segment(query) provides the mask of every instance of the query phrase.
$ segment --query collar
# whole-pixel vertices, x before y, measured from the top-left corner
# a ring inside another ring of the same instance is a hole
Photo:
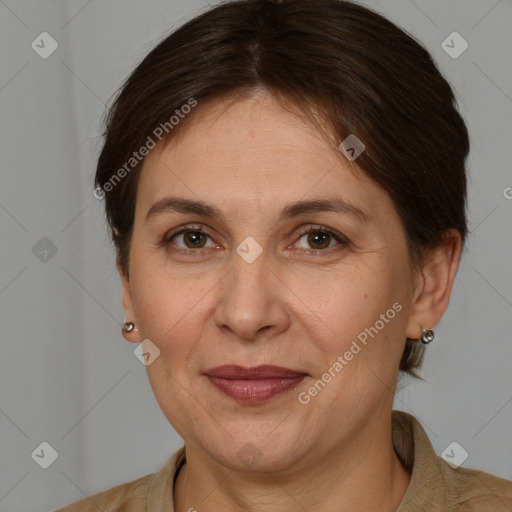
[[[461,480],[456,477],[457,473],[441,458],[437,455],[425,431],[419,421],[413,416],[402,411],[393,410],[392,415],[392,439],[395,451],[400,459],[411,474],[411,480],[406,492],[396,512],[416,512],[426,506],[432,512],[454,510],[460,494]]]

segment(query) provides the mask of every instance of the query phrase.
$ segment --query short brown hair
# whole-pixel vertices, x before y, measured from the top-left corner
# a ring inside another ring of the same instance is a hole
[[[320,113],[339,143],[352,133],[365,144],[365,151],[357,158],[357,167],[389,194],[402,220],[413,266],[420,263],[425,250],[441,245],[447,229],[454,228],[461,233],[463,245],[467,235],[465,162],[469,151],[467,127],[458,111],[453,91],[439,71],[427,50],[409,34],[376,12],[347,0],[234,0],[217,5],[183,25],[154,47],[125,81],[112,104],[105,119],[104,144],[97,165],[95,188],[105,190],[105,209],[117,255],[117,266],[125,276],[129,275],[129,254],[141,161],[112,186],[112,178],[155,131],[156,127],[163,125],[192,98],[199,102],[224,96],[243,97],[263,88],[275,96],[290,101],[311,118],[313,110]],[[407,340],[399,369],[414,376],[423,359],[423,350],[416,340]],[[192,117],[192,112],[161,138],[166,142]]]

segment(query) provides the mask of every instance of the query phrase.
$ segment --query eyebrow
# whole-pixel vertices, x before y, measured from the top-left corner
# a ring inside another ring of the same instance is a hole
[[[333,212],[346,214],[362,224],[369,224],[372,220],[369,214],[357,206],[339,197],[332,198],[323,198],[299,201],[287,205],[282,211],[280,217],[279,221],[290,219],[298,216],[315,212]],[[177,197],[164,197],[151,206],[146,216],[144,223],[147,223],[154,218],[167,213],[176,213],[193,214],[226,222],[226,218],[218,208],[203,201],[186,199]]]

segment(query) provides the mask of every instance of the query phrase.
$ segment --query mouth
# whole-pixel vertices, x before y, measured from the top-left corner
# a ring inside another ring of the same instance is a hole
[[[207,370],[204,374],[215,388],[238,402],[252,404],[256,404],[265,402],[292,389],[306,377],[307,373],[273,365],[263,365],[248,368],[236,365],[225,365]]]

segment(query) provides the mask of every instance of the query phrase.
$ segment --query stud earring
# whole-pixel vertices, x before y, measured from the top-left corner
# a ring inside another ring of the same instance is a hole
[[[138,330],[135,326],[135,322],[124,322],[122,326],[122,330],[125,332],[127,332],[138,331]]]
[[[434,336],[434,331],[430,329],[423,329],[423,331],[420,340],[422,344],[428,344],[434,340],[435,334]]]

